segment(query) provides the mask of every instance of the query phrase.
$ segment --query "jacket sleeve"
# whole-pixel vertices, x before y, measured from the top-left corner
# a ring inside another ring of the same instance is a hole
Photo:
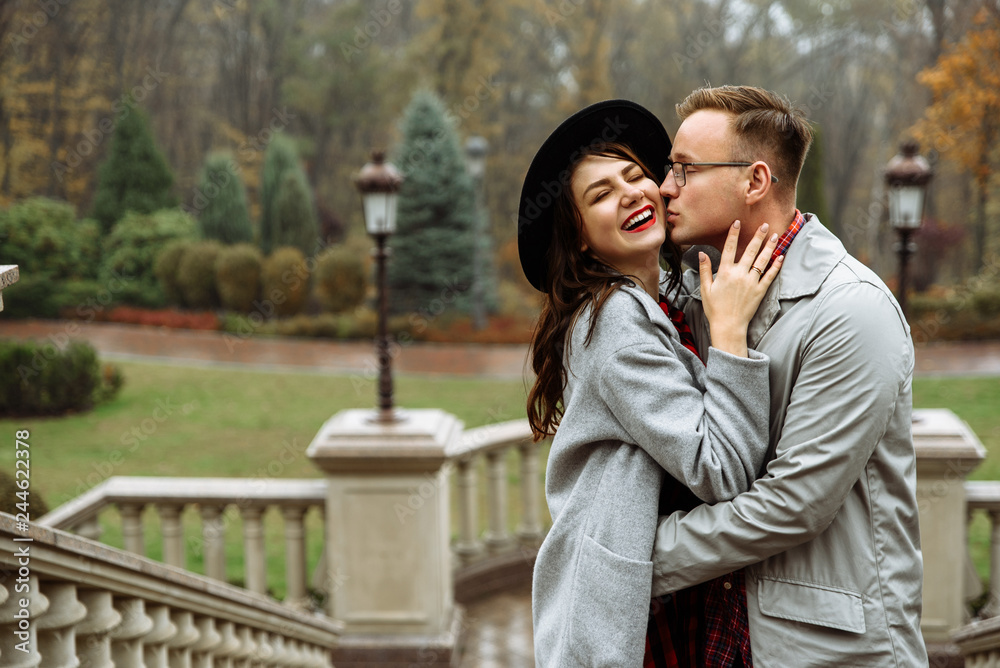
[[[712,503],[731,498],[748,489],[762,467],[768,444],[769,399],[768,358],[752,350],[750,358],[737,357],[715,349],[710,349],[704,394],[692,381],[691,374],[673,351],[659,342],[646,341],[619,349],[601,365],[598,383],[600,396],[625,430],[659,465],[704,501]]]
[[[654,597],[682,589],[744,567],[811,540],[827,528],[862,475],[868,461],[885,432],[903,385],[910,382],[913,367],[912,346],[898,314],[883,291],[864,283],[836,287],[814,309],[813,321],[804,330],[799,371],[789,401],[774,459],[768,464],[766,474],[754,483],[750,491],[729,502],[660,517],[654,550]]]

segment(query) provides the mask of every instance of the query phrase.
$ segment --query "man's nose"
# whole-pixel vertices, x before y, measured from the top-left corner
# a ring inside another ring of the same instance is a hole
[[[666,176],[659,189],[659,191],[665,198],[675,198],[679,193],[680,188],[678,187],[672,171],[668,170]]]

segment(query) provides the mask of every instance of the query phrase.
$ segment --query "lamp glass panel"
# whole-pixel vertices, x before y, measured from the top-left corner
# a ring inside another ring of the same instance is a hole
[[[365,194],[363,198],[364,211],[366,228],[369,234],[394,234],[396,226],[396,195],[392,193],[377,192]]]
[[[889,205],[890,223],[894,228],[913,229],[920,227],[922,221],[924,190],[922,186],[907,185],[905,186],[897,186],[889,188]]]

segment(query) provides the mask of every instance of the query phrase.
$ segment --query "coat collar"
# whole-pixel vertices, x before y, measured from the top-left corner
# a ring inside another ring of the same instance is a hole
[[[780,300],[795,300],[815,295],[836,265],[848,254],[839,239],[823,226],[815,215],[806,213],[806,221],[787,251],[783,265],[776,279],[769,289],[748,328],[748,342],[751,347],[756,347],[765,333],[780,313]],[[690,290],[690,298],[701,300],[700,284],[696,270],[692,279],[685,280],[685,284]]]

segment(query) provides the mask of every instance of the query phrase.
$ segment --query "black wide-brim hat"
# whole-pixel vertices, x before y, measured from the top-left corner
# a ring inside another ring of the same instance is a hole
[[[563,189],[570,186],[570,165],[577,161],[586,150],[610,143],[619,143],[629,147],[654,175],[659,183],[663,182],[671,148],[671,141],[661,122],[647,109],[631,101],[617,99],[600,102],[578,111],[558,126],[544,142],[533,159],[523,183],[518,210],[518,249],[522,269],[529,283],[539,291],[547,292],[547,256],[551,244],[556,201]]]

